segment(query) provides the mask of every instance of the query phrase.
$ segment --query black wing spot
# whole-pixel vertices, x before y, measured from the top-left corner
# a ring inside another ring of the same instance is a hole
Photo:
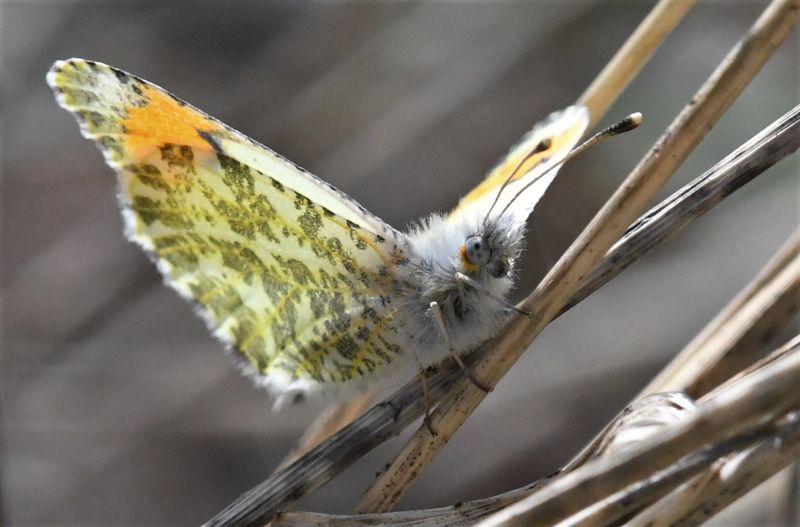
[[[197,131],[198,135],[206,141],[213,149],[216,153],[221,154],[223,153],[221,146],[216,138],[210,132],[198,129]]]
[[[170,92],[166,91],[167,95],[171,98],[180,106],[185,106],[187,103],[176,96]]]
[[[118,80],[122,83],[126,83],[130,80],[129,79],[128,75],[124,72],[115,68],[112,68],[112,71]]]

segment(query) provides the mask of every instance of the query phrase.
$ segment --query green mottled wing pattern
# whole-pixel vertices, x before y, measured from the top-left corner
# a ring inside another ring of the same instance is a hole
[[[123,72],[98,63],[76,59],[57,63],[47,77],[63,106],[77,116],[85,136],[96,140],[119,175],[121,199],[128,235],[150,253],[169,284],[196,304],[215,334],[233,349],[248,371],[276,393],[309,390],[365,377],[396,359],[400,352],[392,301],[399,292],[395,269],[404,262],[401,235],[364,211],[345,196],[266,149],[155,86]]]

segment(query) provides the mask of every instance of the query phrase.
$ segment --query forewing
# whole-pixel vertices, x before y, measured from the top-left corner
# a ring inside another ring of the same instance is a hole
[[[396,293],[395,266],[403,260],[401,235],[358,206],[354,201],[266,149],[152,84],[103,64],[77,59],[55,63],[47,78],[62,106],[76,116],[86,137],[95,140],[119,176],[121,201],[128,235],[152,255],[167,283],[196,304],[214,332],[242,359],[245,369],[276,393],[314,390],[328,384],[363,378],[395,359],[399,353],[391,302]]]
[[[510,215],[518,222],[524,222],[530,214],[556,175],[558,169],[548,170],[562,160],[581,138],[588,124],[589,117],[586,108],[579,106],[573,106],[551,114],[532,128],[489,173],[485,179],[462,199],[450,215],[451,220],[466,214],[480,221],[488,214],[492,217],[496,217],[508,206],[506,214]],[[523,161],[544,139],[550,140],[550,146],[547,150],[531,156],[520,166]],[[510,182],[503,189],[503,185],[512,173],[515,173]],[[518,192],[527,186],[526,190],[515,199]]]

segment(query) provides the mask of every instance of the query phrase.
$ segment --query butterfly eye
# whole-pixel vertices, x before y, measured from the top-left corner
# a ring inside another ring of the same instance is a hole
[[[489,263],[491,255],[491,249],[485,239],[479,235],[472,235],[465,241],[466,255],[470,262],[475,265],[485,265]]]

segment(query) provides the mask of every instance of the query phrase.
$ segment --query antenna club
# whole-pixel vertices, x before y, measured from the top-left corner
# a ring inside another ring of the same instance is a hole
[[[631,114],[625,119],[630,123],[630,129],[638,127],[641,123],[643,117],[641,112],[635,112]]]
[[[613,136],[628,132],[638,127],[642,120],[642,113],[636,112],[631,114],[622,120],[608,127],[596,135],[599,136],[610,137]]]

